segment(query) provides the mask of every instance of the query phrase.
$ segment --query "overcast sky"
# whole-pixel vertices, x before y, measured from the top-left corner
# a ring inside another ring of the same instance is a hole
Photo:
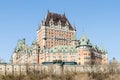
[[[77,29],[77,38],[79,39],[83,31],[84,31],[86,35],[90,40],[92,44],[100,46],[102,44],[108,52],[108,58],[109,60],[113,58],[113,57],[117,57],[115,58],[120,61],[120,51],[119,53],[120,47],[119,48],[120,43],[120,0],[1,0],[0,3],[0,57],[6,61],[8,62],[16,46],[18,40],[24,38],[26,38],[26,43],[30,46],[32,42],[36,36],[36,31],[38,27],[38,26],[47,14],[48,9],[51,12],[63,14],[65,13],[66,16],[70,22],[73,26],[75,25]]]

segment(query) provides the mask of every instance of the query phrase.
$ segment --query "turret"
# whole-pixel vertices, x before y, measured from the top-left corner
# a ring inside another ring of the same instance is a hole
[[[71,38],[71,44],[72,46],[76,46],[78,42],[77,43],[76,32],[75,30],[74,33],[72,37]]]
[[[89,39],[86,37],[85,33],[82,33],[82,35],[79,41],[79,46],[78,44],[79,48],[81,46],[92,47],[92,44],[91,44]]]
[[[32,53],[33,57],[34,55],[33,59],[34,59],[32,63],[37,64],[39,64],[39,56],[40,48],[37,42],[37,39],[34,39],[33,43],[32,41],[32,50],[33,48]]]

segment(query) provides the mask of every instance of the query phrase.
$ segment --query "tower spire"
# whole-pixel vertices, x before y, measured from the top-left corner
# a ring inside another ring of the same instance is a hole
[[[86,32],[84,31],[84,27],[82,27],[82,33]]]
[[[49,14],[49,10],[48,8],[48,12]]]
[[[65,16],[65,11],[63,15]]]

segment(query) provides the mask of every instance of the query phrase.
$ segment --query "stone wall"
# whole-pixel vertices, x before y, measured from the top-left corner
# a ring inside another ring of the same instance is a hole
[[[43,72],[47,73],[60,74],[62,70],[62,69],[61,65],[18,65],[4,64],[0,64],[0,74],[4,75],[13,74],[18,75],[25,74],[25,75],[29,73],[38,73]]]
[[[100,71],[109,72],[110,70],[115,71],[119,71],[120,73],[120,65],[110,67],[112,66],[110,65],[103,65],[91,66],[87,66],[73,65],[63,65],[65,66],[57,65],[27,65],[29,64],[23,65],[19,65],[5,64],[0,64],[0,73],[1,75],[5,75],[12,74],[17,75],[26,74],[24,75],[31,73],[35,73],[33,74],[37,73],[41,73],[41,72],[53,74],[59,74],[71,72],[71,73],[74,72],[93,72],[93,71],[95,72]]]

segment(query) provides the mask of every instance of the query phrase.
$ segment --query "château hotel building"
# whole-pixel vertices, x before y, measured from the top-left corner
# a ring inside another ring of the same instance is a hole
[[[13,53],[11,57],[11,62],[14,64],[40,64],[43,62],[52,62],[58,60],[64,61],[67,62],[73,61],[80,65],[100,64],[106,64],[107,62],[107,52],[104,48],[103,46],[99,47],[95,45],[91,44],[90,40],[86,37],[85,33],[82,33],[82,34],[79,40],[78,38],[77,40],[76,35],[76,28],[72,26],[66,17],[65,14],[60,14],[49,12],[48,12],[46,17],[45,18],[41,23],[38,29],[37,30],[37,36],[35,40],[34,39],[31,46],[26,45],[25,39],[19,40],[16,47],[15,48]]]

